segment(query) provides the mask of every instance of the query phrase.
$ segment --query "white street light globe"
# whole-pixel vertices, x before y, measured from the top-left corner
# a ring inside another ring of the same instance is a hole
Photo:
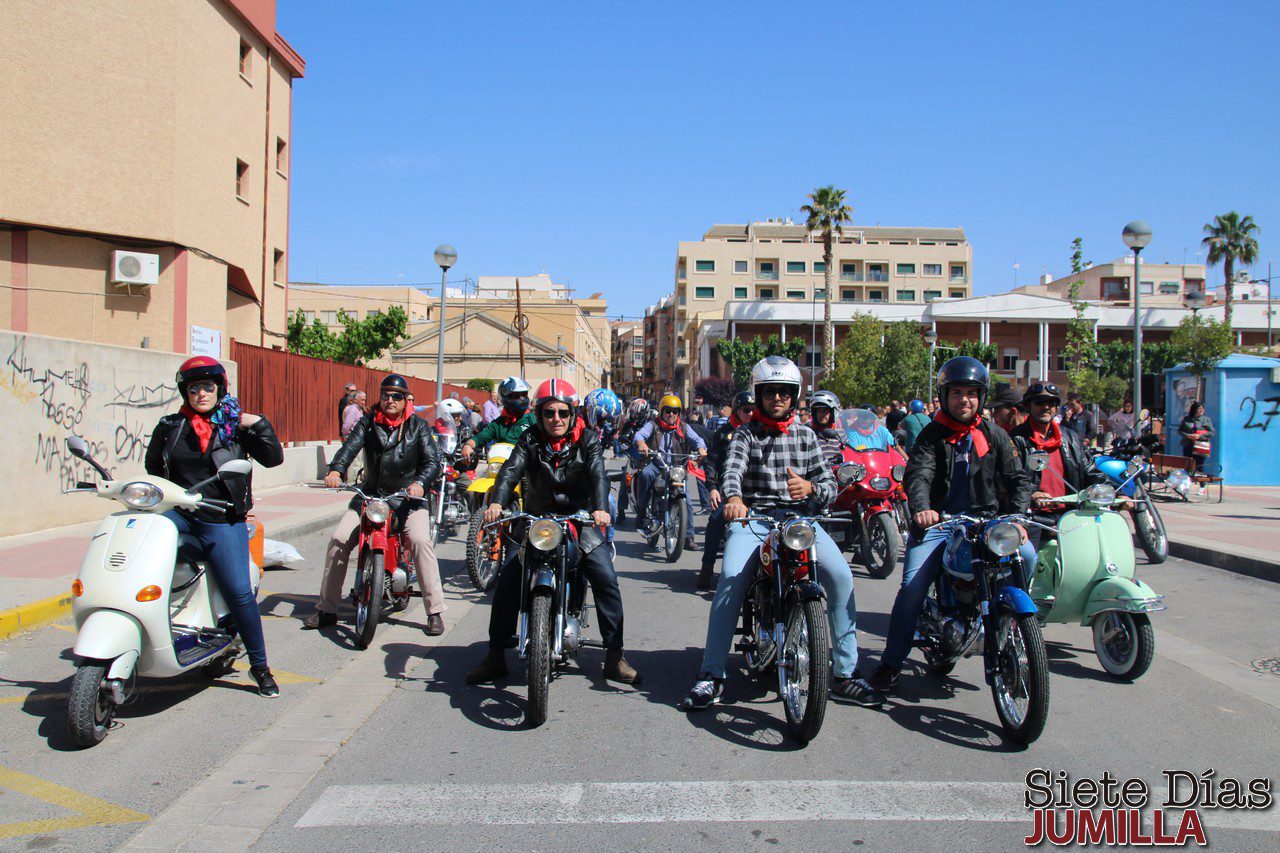
[[[448,244],[442,244],[435,249],[434,256],[435,261],[443,270],[447,270],[455,264],[457,257],[457,253],[454,247]]]
[[[924,340],[927,344],[932,345],[937,341],[938,335],[934,329],[930,328],[924,332]]]
[[[1144,221],[1135,220],[1127,224],[1122,231],[1122,238],[1127,247],[1131,249],[1140,250],[1146,247],[1151,242],[1152,234],[1150,226]]]

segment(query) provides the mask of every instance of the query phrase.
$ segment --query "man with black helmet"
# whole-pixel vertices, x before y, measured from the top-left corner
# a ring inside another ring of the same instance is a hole
[[[973,357],[962,356],[949,359],[939,371],[937,385],[942,407],[914,441],[903,484],[908,496],[912,525],[902,582],[893,606],[884,654],[870,681],[875,688],[886,691],[894,687],[911,647],[923,602],[940,568],[948,533],[935,527],[943,513],[981,516],[1004,512],[1026,512],[1033,487],[1009,435],[980,416],[989,386],[988,368]]]
[[[725,459],[735,432],[751,421],[755,408],[755,399],[752,391],[742,391],[735,396],[732,411],[727,421],[713,432],[704,466],[710,511],[705,534],[705,540],[701,568],[696,584],[698,590],[711,590],[715,563],[724,538],[726,523],[720,511],[722,500],[720,485]]]
[[[1023,456],[1035,451],[1046,452],[1049,462],[1048,469],[1037,473],[1027,472],[1037,486],[1031,498],[1037,510],[1051,507],[1055,499],[1080,490],[1093,483],[1105,482],[1106,477],[1095,469],[1091,472],[1092,462],[1079,433],[1061,425],[1054,420],[1054,415],[1063,398],[1057,386],[1050,382],[1035,382],[1030,385],[1022,399],[1022,405],[1029,413],[1029,417],[1011,433],[1016,447]]]
[[[408,406],[409,389],[405,377],[391,373],[381,382],[379,403],[356,425],[330,464],[324,485],[334,489],[341,485],[348,466],[363,450],[364,480],[358,485],[365,494],[384,497],[405,489],[411,498],[420,499],[441,474],[440,454],[430,421],[412,416]],[[445,606],[435,550],[431,514],[421,503],[393,502],[394,512],[404,514],[403,533],[414,559],[427,616],[426,633],[431,637],[444,633],[443,611]],[[357,495],[339,521],[328,546],[317,611],[304,621],[304,628],[315,629],[335,624],[350,555],[359,541],[361,499]]]

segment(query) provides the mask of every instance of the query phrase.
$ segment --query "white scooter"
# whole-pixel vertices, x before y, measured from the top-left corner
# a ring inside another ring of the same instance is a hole
[[[186,489],[162,478],[144,474],[124,481],[111,481],[109,472],[89,455],[87,444],[77,436],[67,439],[68,451],[92,465],[103,478],[98,484],[81,482],[69,491],[88,492],[125,504],[126,510],[106,517],[95,533],[74,582],[72,610],[78,636],[73,650],[78,663],[69,694],[68,721],[71,737],[82,747],[94,746],[106,737],[117,708],[132,697],[138,676],[173,677],[203,666],[212,678],[227,674],[242,651],[242,643],[230,631],[229,609],[207,570],[195,538],[180,535],[175,525],[161,514],[174,508],[228,507],[226,501],[203,497],[198,491],[216,481],[246,476],[252,468],[249,460],[230,460],[220,466],[215,477]],[[261,569],[251,562],[246,568],[256,595]]]

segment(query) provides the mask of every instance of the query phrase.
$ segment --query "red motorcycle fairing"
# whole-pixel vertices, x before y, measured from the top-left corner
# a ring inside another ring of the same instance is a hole
[[[366,522],[362,523],[357,553],[364,553],[366,548],[384,552],[384,567],[389,571],[398,566],[399,536],[389,533],[390,519],[385,524],[376,527]]]

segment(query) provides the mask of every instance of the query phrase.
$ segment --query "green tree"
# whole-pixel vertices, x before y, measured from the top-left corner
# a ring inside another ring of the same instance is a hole
[[[393,305],[387,312],[371,311],[364,320],[357,320],[344,311],[339,311],[338,319],[343,328],[342,332],[336,335],[317,319],[308,325],[301,309],[289,321],[287,339],[288,350],[299,354],[356,365],[362,365],[381,356],[384,352],[406,337],[408,318],[403,308]]]
[[[1069,283],[1068,298],[1076,315],[1067,325],[1065,351],[1070,386],[1074,389],[1097,378],[1092,365],[1097,348],[1093,326],[1084,316],[1089,304],[1079,297],[1084,281],[1081,277]],[[1071,270],[1073,275],[1079,276],[1085,269],[1082,247],[1082,238],[1077,237],[1072,241]]]
[[[1233,335],[1229,326],[1210,318],[1200,318],[1194,314],[1183,318],[1171,335],[1170,343],[1180,356],[1180,361],[1186,363],[1189,371],[1200,379],[1233,351]]]
[[[991,343],[984,344],[978,341],[968,340],[962,341],[957,344],[939,340],[934,353],[933,373],[936,373],[946,361],[953,357],[967,356],[975,358],[989,368],[995,368],[999,352],[997,344]]]
[[[835,367],[834,327],[832,317],[833,249],[833,235],[843,235],[842,224],[852,223],[853,209],[845,203],[845,191],[832,185],[817,188],[809,195],[810,203],[799,208],[806,216],[806,226],[809,231],[820,231],[823,244],[824,276],[824,336],[825,376],[831,377]]]
[[[878,362],[877,371],[882,394],[873,402],[885,402],[892,399],[903,399],[922,398],[927,392],[929,380],[929,350],[923,339],[923,326],[914,321],[889,322],[883,329],[883,345]]]
[[[775,333],[763,341],[758,334],[750,341],[741,338],[721,339],[716,342],[716,350],[730,367],[734,385],[741,390],[749,388],[751,370],[757,362],[771,355],[781,355],[794,361],[800,360],[805,350],[805,343],[803,339],[793,338],[784,344]]]
[[[1201,243],[1208,248],[1207,260],[1209,264],[1223,263],[1226,299],[1224,310],[1224,324],[1230,331],[1233,321],[1233,299],[1232,286],[1237,262],[1247,265],[1256,262],[1258,254],[1258,243],[1256,235],[1260,229],[1250,215],[1241,216],[1235,211],[1216,216],[1214,222],[1204,225],[1205,236]]]
[[[495,386],[494,380],[489,378],[473,378],[468,380],[466,387],[470,389],[479,390],[487,392],[491,392]]]
[[[883,353],[884,324],[875,316],[864,314],[855,314],[848,328],[847,334],[835,349],[834,355],[835,367],[822,385],[836,394],[845,406],[882,402],[887,399],[879,369]]]

